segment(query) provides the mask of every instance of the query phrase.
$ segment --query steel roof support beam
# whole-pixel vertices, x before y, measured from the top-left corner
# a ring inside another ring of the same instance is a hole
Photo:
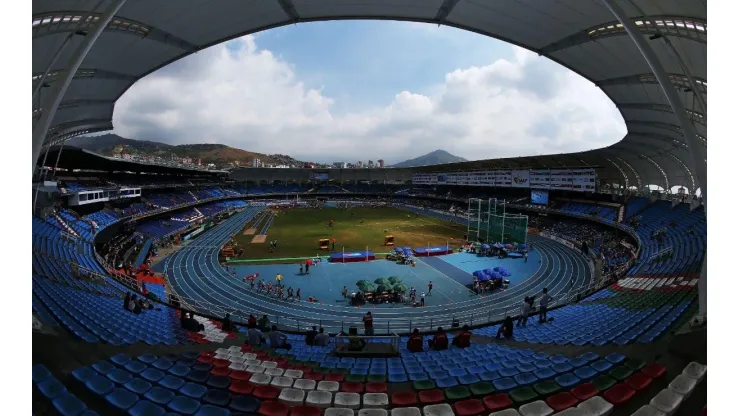
[[[35,100],[47,77],[55,63],[66,47],[68,43],[74,35],[76,33],[70,33],[64,40],[53,57],[42,76],[40,77],[36,86],[33,92],[32,98],[32,102]]]
[[[663,36],[662,38],[664,42],[672,52],[676,58],[683,71],[685,76],[689,79],[691,86],[697,85],[696,81],[689,71],[682,58],[676,49],[671,42],[667,37]],[[697,92],[695,88],[692,88],[692,92],[694,96],[697,100],[705,117],[707,116],[707,106],[703,96],[700,92]]]
[[[63,98],[75,74],[95,42],[111,20],[122,6],[126,0],[113,0],[109,5],[100,18],[94,29],[89,31],[82,42],[71,56],[62,74],[59,75],[58,80],[52,88],[47,101],[48,105],[42,105],[45,110],[36,124],[33,129],[32,138],[32,175],[39,157],[47,133],[57,109]]]
[[[661,87],[678,120],[693,159],[694,171],[702,191],[705,208],[707,203],[706,152],[693,125],[686,114],[681,100],[655,53],[635,24],[624,12],[615,0],[601,0],[604,4],[615,16],[621,22],[650,67]],[[706,256],[704,256],[702,271],[700,278],[700,313],[705,315],[707,311],[706,298]]]
[[[455,7],[460,0],[444,0],[443,4],[440,7],[433,21],[438,24],[438,26],[444,23],[454,7]]]
[[[294,5],[292,0],[278,0],[279,4],[283,10],[293,23],[300,21],[300,17],[297,12]]]

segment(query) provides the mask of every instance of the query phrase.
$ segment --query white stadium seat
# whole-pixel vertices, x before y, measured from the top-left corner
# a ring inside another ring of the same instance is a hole
[[[274,377],[277,376],[283,376],[284,370],[279,368],[266,368],[264,372],[264,374],[266,374]]]
[[[697,384],[697,379],[687,376],[683,374],[679,374],[674,380],[672,380],[668,387],[675,392],[681,395],[685,398],[689,397],[694,390]]]
[[[293,388],[310,391],[311,390],[315,390],[317,384],[315,380],[305,379],[295,379],[293,386]]]
[[[519,408],[519,413],[523,416],[549,416],[553,414],[554,410],[547,405],[547,403],[541,400],[538,400],[533,402],[523,405]]]
[[[263,361],[261,365],[266,368],[276,368],[277,366],[277,362],[269,361]]]
[[[424,406],[423,411],[424,416],[455,416],[454,412],[451,406],[446,403],[441,404],[431,405]]]
[[[247,368],[245,364],[243,363],[231,363],[228,368],[231,370],[235,370],[242,371],[246,369]]]
[[[389,406],[389,399],[387,393],[365,393],[362,398],[363,408],[376,408],[387,409]]]
[[[278,401],[282,402],[292,407],[303,405],[305,397],[305,392],[302,390],[291,388],[283,388],[279,395]]]
[[[388,416],[388,411],[384,409],[378,408],[363,408],[358,412],[358,416]]]
[[[272,380],[271,385],[276,387],[278,388],[282,388],[291,387],[293,383],[293,379],[285,377],[279,376],[272,378]]]
[[[495,412],[490,414],[489,416],[521,416],[519,412],[515,409],[511,408]]]
[[[347,408],[357,410],[360,408],[361,402],[361,397],[359,393],[337,392],[334,397],[334,407]]]
[[[321,408],[328,408],[332,405],[333,397],[333,393],[326,391],[319,391],[315,390],[313,391],[309,391],[305,401],[306,405],[313,406]]]
[[[683,370],[683,374],[689,377],[701,380],[703,379],[706,373],[707,367],[703,365],[696,362],[692,362],[687,365],[687,367]]]
[[[632,416],[665,416],[665,413],[657,409],[650,405],[643,405],[642,407],[632,414]]]
[[[319,382],[317,386],[317,390],[322,391],[337,392],[339,389],[339,383],[334,381],[327,381],[323,380]]]
[[[395,408],[391,410],[391,416],[421,416],[421,412],[419,408],[415,407],[403,407],[399,408]]]
[[[254,374],[263,373],[266,368],[260,365],[249,365],[246,369],[246,371]]]
[[[255,373],[250,377],[249,382],[253,384],[262,385],[267,385],[271,383],[272,377],[269,376],[261,373]]]
[[[354,416],[354,412],[352,409],[344,408],[337,408],[331,407],[333,408],[327,408],[324,413],[324,416]]]
[[[585,411],[585,410],[577,408],[578,407],[573,407],[564,410],[560,412],[554,414],[553,416],[589,416],[590,414]]]
[[[663,412],[668,416],[672,415],[675,413],[682,401],[683,397],[679,394],[670,389],[664,389],[659,393],[650,401],[650,405]]]
[[[590,415],[597,416],[605,416],[610,414],[613,410],[614,406],[600,396],[595,396],[579,404],[579,405],[576,407],[585,411]]]
[[[284,376],[296,379],[299,379],[303,377],[303,371],[299,370],[285,370]]]

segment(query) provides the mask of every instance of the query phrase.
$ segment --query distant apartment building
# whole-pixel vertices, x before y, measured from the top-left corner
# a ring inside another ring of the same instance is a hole
[[[357,168],[362,168],[364,165],[362,161],[358,161],[356,165]]]
[[[373,168],[374,166],[374,161],[372,160],[368,160],[368,164],[366,165],[370,168]]]
[[[254,168],[258,168],[262,166],[262,161],[258,158],[254,158],[252,162],[252,167]]]
[[[383,168],[385,167],[385,163],[383,159],[379,159],[377,162],[379,168]]]
[[[335,162],[331,165],[335,168],[342,169],[347,167],[347,163],[345,162]]]

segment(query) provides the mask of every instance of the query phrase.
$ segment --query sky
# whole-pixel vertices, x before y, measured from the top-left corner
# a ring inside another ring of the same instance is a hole
[[[331,21],[292,25],[248,36],[206,49],[172,64],[140,80],[118,101],[114,114],[114,132],[126,138],[159,141],[171,144],[218,143],[260,153],[290,155],[300,160],[327,162],[383,159],[392,164],[438,149],[472,160],[583,151],[608,146],[620,140],[626,132],[623,119],[610,99],[589,81],[546,58],[501,41],[457,29],[421,23],[382,21]]]

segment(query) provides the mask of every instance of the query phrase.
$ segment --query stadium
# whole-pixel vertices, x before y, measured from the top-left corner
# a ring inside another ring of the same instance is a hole
[[[452,0],[327,1],[307,0],[184,2],[172,9],[157,1],[33,1],[34,122],[33,127],[33,414],[201,415],[326,416],[629,415],[706,414],[706,188],[707,15],[705,3],[604,0],[535,2]],[[483,160],[405,168],[238,168],[221,171],[114,158],[66,145],[74,137],[112,130],[115,103],[137,80],[184,57],[230,39],[291,24],[344,19],[399,20],[449,26],[508,42],[544,56],[592,82],[612,100],[624,119],[628,133],[615,145],[584,152]]]

